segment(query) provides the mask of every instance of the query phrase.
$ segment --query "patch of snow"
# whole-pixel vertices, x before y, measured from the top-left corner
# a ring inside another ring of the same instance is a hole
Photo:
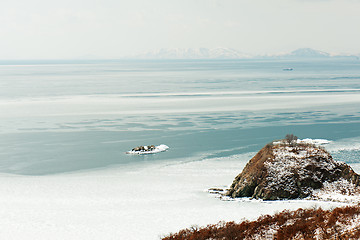
[[[285,142],[281,141],[275,141],[271,143],[273,143],[273,145],[279,145]]]
[[[340,180],[329,183],[330,182],[325,182],[323,188],[316,190],[314,190],[311,197],[309,197],[316,200],[327,201],[331,201],[349,203],[360,203],[360,187],[358,187],[352,183],[344,179],[340,179]]]
[[[332,142],[332,141],[324,139],[316,139],[307,138],[303,139],[299,139],[298,138],[297,143],[302,143],[313,144],[317,146],[328,144]]]
[[[354,218],[347,222],[345,223],[347,224],[341,224],[341,223],[339,224],[343,226],[341,226],[344,232],[345,231],[350,232],[356,230],[358,227],[359,229],[360,223],[360,215],[356,215]]]
[[[269,186],[274,189],[278,189],[280,187],[286,186],[284,190],[289,191],[294,191],[296,187],[294,184],[288,184],[294,174],[294,169],[299,175],[299,179],[303,179],[309,177],[309,176],[316,180],[320,181],[317,176],[312,174],[310,171],[306,170],[306,167],[310,165],[316,165],[329,171],[333,170],[336,166],[335,162],[331,161],[322,162],[318,162],[311,157],[315,156],[319,156],[327,160],[332,157],[324,150],[318,148],[297,146],[293,147],[289,146],[282,147],[273,149],[273,153],[275,157],[273,161],[264,162],[268,172],[268,176]]]
[[[327,147],[327,148],[330,152],[334,152],[351,151],[359,151],[360,149],[360,138],[350,138],[348,139],[343,139],[330,144]]]
[[[266,240],[270,240],[274,239],[274,235],[276,234],[279,229],[279,226],[277,224],[273,224],[269,226],[267,226],[258,233],[257,233],[252,236],[252,239],[257,240],[261,240],[265,239]]]

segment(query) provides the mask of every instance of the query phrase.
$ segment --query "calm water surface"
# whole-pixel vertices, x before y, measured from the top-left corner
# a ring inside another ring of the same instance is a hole
[[[257,151],[268,142],[284,137],[288,133],[293,133],[302,138],[323,138],[333,141],[328,148],[336,159],[352,163],[360,163],[360,61],[346,59],[292,61],[278,60],[237,60],[119,61],[36,61],[0,62],[0,172],[30,175],[41,175],[113,166],[134,167],[147,166],[160,161],[173,162],[196,161]],[[123,153],[137,145],[164,144],[170,146],[169,151],[151,156],[130,156]],[[290,66],[294,71],[282,71]]]

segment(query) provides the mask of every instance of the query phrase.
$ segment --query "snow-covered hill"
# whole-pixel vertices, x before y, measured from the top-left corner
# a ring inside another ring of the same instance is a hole
[[[301,48],[288,53],[282,54],[270,56],[270,57],[285,58],[328,58],[332,56],[328,53],[322,51],[316,50],[309,48]]]
[[[309,48],[300,48],[291,52],[285,53],[268,55],[262,56],[262,58],[271,59],[316,59],[335,58],[355,58],[356,60],[357,56],[356,55],[346,54],[341,54],[329,53]]]
[[[332,156],[322,147],[309,142],[309,138],[304,141],[298,140],[284,139],[267,145],[256,154],[247,164],[241,173],[235,179],[226,195],[234,198],[239,197],[250,197],[267,200],[288,199],[304,198],[312,196],[313,192],[318,189],[322,190],[321,196],[317,197],[318,200],[325,194],[335,195],[335,191],[331,193],[330,189],[337,189],[352,188],[352,192],[360,193],[360,175],[356,174],[348,164],[333,160]],[[327,189],[323,188],[327,184]],[[347,184],[343,183],[347,180]]]
[[[309,48],[301,48],[291,52],[288,56],[293,57],[297,57],[304,58],[302,57],[309,58],[317,58],[330,57],[330,54],[322,51],[316,50]]]
[[[243,53],[237,50],[229,48],[216,48],[212,49],[204,48],[174,48],[170,49],[166,48],[161,49],[152,51],[132,56],[130,58],[149,59],[243,59],[252,58],[252,56],[248,54]]]

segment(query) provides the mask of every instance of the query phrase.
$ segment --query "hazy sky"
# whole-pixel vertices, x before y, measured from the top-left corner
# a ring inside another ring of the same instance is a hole
[[[208,48],[225,47],[234,48],[243,52],[255,54],[271,53],[291,51],[297,48],[308,47],[329,52],[360,53],[360,0],[129,0],[125,1],[121,0],[0,0],[0,59],[74,58],[90,55],[111,58],[162,48]]]

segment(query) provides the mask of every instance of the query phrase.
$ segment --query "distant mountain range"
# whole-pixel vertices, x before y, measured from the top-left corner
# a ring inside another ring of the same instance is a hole
[[[309,48],[301,48],[296,50],[289,53],[278,54],[270,55],[253,55],[244,53],[234,49],[228,48],[216,48],[212,49],[204,48],[177,48],[169,49],[163,48],[163,49],[147,52],[141,54],[129,56],[126,58],[143,59],[247,59],[256,58],[273,59],[278,59],[317,58],[342,58],[346,57],[359,58],[359,55],[333,55],[322,51],[316,50]]]
[[[316,50],[309,48],[301,48],[299,49],[298,49],[289,53],[274,55],[273,55],[269,57],[286,58],[327,58],[332,56],[328,53],[322,51]]]
[[[217,48],[213,49],[203,48],[198,48],[194,49],[192,48],[188,48],[184,49],[180,48],[167,49],[163,48],[163,49],[147,52],[137,55],[132,56],[132,58],[151,59],[241,59],[252,58],[253,56],[238,51],[234,49],[228,48]]]

